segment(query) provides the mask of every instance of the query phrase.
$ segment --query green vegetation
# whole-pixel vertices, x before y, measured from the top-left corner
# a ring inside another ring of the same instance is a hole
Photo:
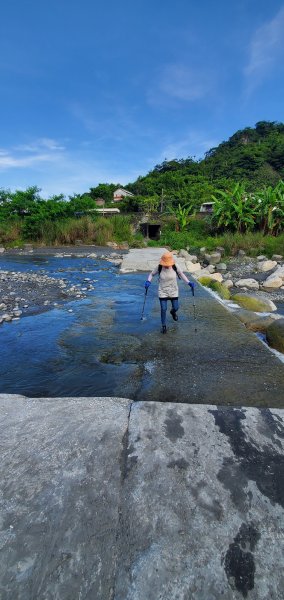
[[[221,298],[230,300],[230,292],[228,288],[223,284],[213,279],[208,276],[204,276],[199,278],[199,282],[204,286],[209,288],[217,293]]]
[[[74,194],[67,201],[61,193],[46,200],[40,197],[40,190],[35,186],[13,192],[0,188],[0,244],[15,246],[27,241],[42,244],[72,244],[79,241],[104,245],[108,241],[127,242],[135,247],[142,247],[144,242],[136,227],[141,213],[146,213],[152,222],[162,222],[161,237],[158,242],[150,241],[150,245],[165,245],[174,249],[187,248],[193,250],[206,246],[209,251],[218,246],[223,246],[227,255],[235,254],[241,248],[253,255],[264,253],[270,256],[274,253],[284,254],[284,123],[260,121],[254,128],[246,128],[237,132],[225,142],[207,152],[203,160],[196,160],[192,158],[167,160],[157,166],[145,176],[126,186],[134,195],[119,202],[121,215],[105,219],[96,213],[96,199],[103,199],[106,207],[111,206],[114,190],[122,185],[101,183],[83,194]],[[201,220],[198,215],[201,203],[214,201],[213,214]]]

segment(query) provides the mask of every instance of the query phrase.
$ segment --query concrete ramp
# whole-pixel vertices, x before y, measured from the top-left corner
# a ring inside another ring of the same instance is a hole
[[[229,408],[169,403],[134,402],[119,398],[71,398],[31,399],[4,394],[0,398],[1,479],[0,600],[174,600],[214,600],[226,599],[281,600],[284,588],[283,562],[284,540],[284,413],[281,409]]]

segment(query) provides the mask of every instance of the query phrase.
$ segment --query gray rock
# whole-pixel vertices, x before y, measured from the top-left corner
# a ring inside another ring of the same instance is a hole
[[[229,289],[234,285],[232,280],[230,279],[226,279],[223,283],[223,285]]]
[[[246,256],[246,252],[242,249],[241,248],[238,252],[238,256],[241,257],[242,257]]]
[[[272,257],[272,261],[282,262],[281,261],[283,260],[283,256],[282,255],[274,254]]]
[[[263,261],[260,261],[258,265],[258,270],[261,272],[266,272],[271,270],[277,266],[277,261],[267,260]]]
[[[275,274],[273,274],[265,280],[262,285],[264,286],[262,287],[268,290],[278,289],[281,288],[283,282],[281,277],[279,277]]]
[[[221,253],[219,252],[214,252],[210,253],[206,253],[204,256],[204,258],[209,264],[214,265],[220,263],[221,259]]]
[[[206,269],[207,269],[208,272],[212,274],[213,273],[215,272],[215,266],[211,264],[209,264]]]
[[[258,257],[257,255],[257,260],[259,261],[263,261],[267,260],[267,257],[264,255],[259,255]]]
[[[182,249],[178,252],[178,256],[184,258],[188,261],[192,260],[191,259],[191,257],[188,251],[183,249]]]
[[[218,270],[221,271],[226,271],[227,269],[227,265],[224,263],[219,263],[218,266]]]
[[[245,279],[241,279],[235,282],[235,286],[238,287],[251,289],[258,290],[259,288],[259,284],[255,279],[251,278],[247,278]]]
[[[1,254],[5,252],[5,248],[4,247],[0,247],[0,254]]]

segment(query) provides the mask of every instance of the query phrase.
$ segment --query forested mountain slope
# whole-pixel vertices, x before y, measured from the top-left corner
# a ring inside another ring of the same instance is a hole
[[[170,200],[183,203],[188,202],[197,205],[210,200],[216,188],[225,189],[232,187],[236,182],[244,182],[248,191],[254,191],[270,185],[275,186],[280,179],[284,179],[284,123],[261,121],[256,124],[254,128],[248,127],[235,133],[226,141],[208,151],[202,160],[197,161],[192,158],[166,160],[161,164],[157,165],[145,176],[141,176],[134,182],[130,182],[126,187],[137,196],[165,196],[165,200]],[[93,198],[105,196],[105,200],[110,200],[114,188],[113,184],[101,184],[88,192]]]

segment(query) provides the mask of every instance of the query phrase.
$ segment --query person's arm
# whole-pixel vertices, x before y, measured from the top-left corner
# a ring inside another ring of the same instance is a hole
[[[177,271],[180,277],[188,284],[190,283],[187,277],[177,265]]]
[[[195,285],[194,282],[190,282],[186,276],[178,266],[177,269],[179,275],[190,287],[192,291],[193,296],[194,294],[194,289]]]
[[[158,275],[158,267],[154,269],[149,275],[147,280],[150,282],[152,281],[153,275],[154,277],[157,273]]]
[[[155,276],[158,272],[159,270],[157,266],[150,274],[149,273],[147,280],[146,279],[144,286],[145,284],[146,293],[151,283],[153,276]]]

